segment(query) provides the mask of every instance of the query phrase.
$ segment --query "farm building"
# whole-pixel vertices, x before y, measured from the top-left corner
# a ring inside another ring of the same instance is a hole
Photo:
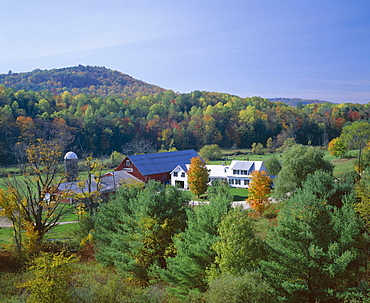
[[[210,170],[209,177],[209,183],[216,180],[225,181],[232,187],[243,188],[248,188],[250,181],[250,175],[254,170],[261,171],[267,171],[263,161],[241,161],[233,160],[230,165],[205,165]],[[171,173],[171,184],[178,187],[188,189],[187,172],[189,165],[188,163],[185,167],[178,165]]]
[[[182,167],[185,171],[186,165],[190,163],[190,159],[194,157],[198,157],[198,154],[193,150],[185,150],[183,151],[178,151],[161,153],[137,155],[127,156],[118,166],[114,171],[124,171],[132,175],[143,182],[147,182],[150,180],[155,180],[164,183],[170,183],[171,173],[177,166]]]

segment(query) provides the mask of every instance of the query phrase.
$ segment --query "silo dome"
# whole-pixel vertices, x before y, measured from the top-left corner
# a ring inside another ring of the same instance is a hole
[[[78,158],[76,154],[74,152],[70,151],[66,153],[64,157],[65,160],[79,159]]]

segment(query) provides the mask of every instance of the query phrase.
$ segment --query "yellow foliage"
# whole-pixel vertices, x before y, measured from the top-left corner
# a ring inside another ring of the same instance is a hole
[[[270,187],[272,180],[265,171],[253,171],[251,174],[251,181],[249,189],[248,188],[249,193],[247,201],[250,204],[251,208],[257,211],[261,214],[270,206],[269,196],[271,192],[271,187]]]

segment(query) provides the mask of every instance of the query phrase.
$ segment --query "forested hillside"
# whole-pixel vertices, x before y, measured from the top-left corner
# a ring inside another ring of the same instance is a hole
[[[221,147],[228,148],[232,146],[240,148],[249,147],[254,143],[261,143],[265,145],[268,139],[272,138],[274,147],[280,147],[287,138],[294,138],[299,144],[325,145],[340,134],[342,128],[346,123],[369,118],[369,105],[321,103],[317,104],[309,104],[295,108],[280,102],[273,102],[259,97],[243,98],[223,93],[194,91],[190,93],[181,94],[159,89],[156,93],[152,90],[148,93],[121,93],[118,83],[125,82],[120,73],[101,68],[93,68],[96,75],[93,79],[90,74],[81,72],[91,67],[78,67],[58,70],[40,72],[39,80],[30,81],[28,76],[23,78],[21,74],[15,75],[1,76],[3,80],[16,79],[13,84],[29,82],[30,87],[34,84],[35,90],[18,90],[0,85],[0,160],[2,164],[14,161],[14,147],[17,142],[28,143],[39,137],[49,138],[58,133],[66,133],[70,143],[68,147],[81,154],[92,153],[96,156],[109,154],[113,151],[122,151],[122,146],[136,138],[145,139],[151,143],[155,149],[169,150],[174,148],[181,150],[191,148],[198,149],[207,144],[217,144]],[[100,95],[93,93],[89,94],[81,93],[86,90],[82,83],[90,83],[92,91],[102,91]],[[55,89],[39,90],[44,86],[34,83],[49,83],[59,83]],[[81,89],[67,87],[74,76]],[[141,87],[139,82],[133,81],[132,86]],[[115,82],[108,74],[118,75]],[[67,74],[71,77],[68,81],[62,77]],[[92,84],[100,82],[102,86]]]
[[[37,69],[31,72],[21,73],[12,73],[10,70],[8,74],[0,74],[0,84],[10,87],[16,90],[34,90],[32,91],[50,90],[53,94],[67,91],[75,95],[81,93],[92,95],[106,96],[111,95],[118,94],[122,96],[132,96],[138,93],[148,94],[157,93],[165,90],[164,89],[133,78],[126,74],[103,67],[85,66],[79,65],[79,66],[56,69],[48,70],[43,70]]]
[[[268,98],[269,101],[276,102],[282,102],[286,104],[294,107],[301,106],[313,103],[328,103],[328,101],[312,99],[291,98]]]

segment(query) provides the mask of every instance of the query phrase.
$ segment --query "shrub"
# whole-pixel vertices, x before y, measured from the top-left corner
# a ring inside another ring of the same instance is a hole
[[[226,302],[230,303],[249,302],[274,302],[273,292],[268,283],[262,280],[262,275],[258,272],[247,272],[243,275],[225,275],[211,281],[209,285],[209,289],[206,295],[206,302],[213,303],[221,303]]]

